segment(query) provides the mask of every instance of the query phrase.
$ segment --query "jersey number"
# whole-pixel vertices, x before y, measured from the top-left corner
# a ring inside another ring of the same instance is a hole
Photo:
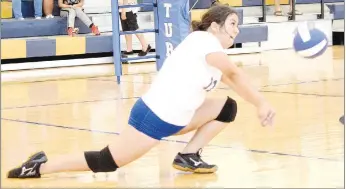
[[[212,90],[216,85],[217,84],[217,80],[214,80],[213,76],[212,78],[211,76],[211,80],[209,84],[207,84],[209,85],[203,88],[204,89],[208,92]]]

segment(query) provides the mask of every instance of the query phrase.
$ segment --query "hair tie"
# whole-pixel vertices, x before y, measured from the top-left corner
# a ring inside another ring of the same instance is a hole
[[[198,24],[198,29],[201,30],[203,30],[203,24],[201,23]]]

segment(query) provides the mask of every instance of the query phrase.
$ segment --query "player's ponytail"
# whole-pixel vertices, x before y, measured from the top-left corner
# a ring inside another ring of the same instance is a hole
[[[222,25],[224,24],[227,17],[231,14],[237,14],[237,12],[229,6],[220,4],[221,5],[216,5],[211,7],[206,13],[204,13],[200,21],[192,21],[191,23],[192,31],[206,31],[210,26],[212,22],[216,22],[217,24]]]
[[[192,26],[192,30],[195,31],[203,31],[202,24],[200,21],[192,21],[191,26]]]

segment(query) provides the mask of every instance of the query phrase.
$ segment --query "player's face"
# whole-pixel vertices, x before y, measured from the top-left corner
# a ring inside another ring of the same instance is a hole
[[[221,43],[222,42],[224,47],[227,48],[233,45],[235,39],[239,32],[238,23],[239,22],[238,17],[236,14],[230,14],[225,21],[224,25],[220,28],[220,37],[222,37]]]

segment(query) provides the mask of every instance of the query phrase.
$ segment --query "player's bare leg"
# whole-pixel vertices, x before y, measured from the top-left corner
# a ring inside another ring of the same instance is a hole
[[[111,172],[139,158],[160,142],[158,140],[154,139],[138,131],[133,126],[129,126],[117,137],[116,137],[114,142],[102,150],[101,151],[79,152],[66,154],[54,157],[48,161],[47,155],[43,152],[39,152],[30,157],[28,160],[18,167],[11,170],[8,174],[8,178],[40,178],[42,174],[77,171],[91,171],[90,167],[94,167],[99,172]],[[89,154],[89,162],[86,161],[87,153]]]
[[[173,163],[173,167],[180,170],[198,173],[212,173],[217,170],[217,166],[208,164],[201,159],[201,149],[206,145],[218,134],[231,122],[234,121],[237,111],[237,106],[236,102],[232,99],[226,97],[219,99],[206,99],[202,105],[196,112],[190,124],[175,135],[184,134],[193,130],[197,130],[194,135],[186,146],[181,153],[178,153]]]

